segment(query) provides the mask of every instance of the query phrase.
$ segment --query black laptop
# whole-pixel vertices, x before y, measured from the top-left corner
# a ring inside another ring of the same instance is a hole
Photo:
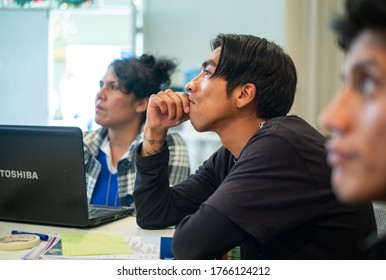
[[[0,220],[74,227],[90,227],[113,221],[131,215],[134,211],[133,207],[108,207],[89,205],[87,200],[83,148],[83,133],[79,128],[75,127],[0,125]],[[89,216],[89,212],[97,213],[96,216]]]

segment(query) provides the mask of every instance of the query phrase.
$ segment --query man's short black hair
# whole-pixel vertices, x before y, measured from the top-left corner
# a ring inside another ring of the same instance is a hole
[[[295,65],[289,56],[285,54],[282,48],[274,43],[262,38],[250,35],[220,34],[211,42],[212,51],[221,46],[221,52],[218,65],[212,77],[220,76],[227,81],[227,93],[229,96],[236,87],[249,83],[253,83],[256,87],[256,96],[255,101],[258,117],[267,119],[286,115],[291,108],[293,103],[296,89],[297,77]]]

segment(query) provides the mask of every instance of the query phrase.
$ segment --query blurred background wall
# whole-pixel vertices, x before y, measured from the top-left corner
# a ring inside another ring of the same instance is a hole
[[[209,42],[219,33],[242,33],[264,37],[282,46],[295,62],[298,73],[298,84],[295,102],[290,114],[298,114],[319,130],[317,119],[320,112],[340,85],[339,76],[343,55],[337,47],[328,26],[330,19],[343,8],[343,0],[141,0],[84,0],[80,6],[68,5],[72,0],[22,0],[26,3],[22,8],[19,0],[3,0],[0,5],[0,124],[73,125],[86,130],[98,128],[94,121],[94,99],[99,87],[98,83],[112,59],[150,53],[156,56],[172,58],[178,62],[178,69],[172,78],[172,87],[182,90],[187,81],[195,75],[210,52]],[[191,163],[194,169],[221,145],[217,136],[211,133],[198,133],[186,122],[179,130],[190,146]]]

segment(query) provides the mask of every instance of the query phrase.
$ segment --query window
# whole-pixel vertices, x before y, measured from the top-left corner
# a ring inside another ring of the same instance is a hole
[[[118,0],[108,0],[97,8],[81,9],[51,10],[51,27],[53,46],[51,80],[49,96],[49,125],[64,125],[77,126],[85,131],[99,127],[94,121],[94,106],[95,96],[99,89],[99,81],[106,71],[108,66],[113,59],[131,57],[135,52],[134,48],[138,48],[138,43],[142,44],[142,41],[135,43],[136,39],[133,26],[135,23],[131,5],[128,0],[121,4]]]

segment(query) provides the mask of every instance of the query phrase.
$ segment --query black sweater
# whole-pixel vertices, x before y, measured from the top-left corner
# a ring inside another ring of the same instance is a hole
[[[138,225],[143,228],[154,229],[178,225],[173,240],[173,254],[178,259],[213,259],[238,245],[242,246],[242,257],[258,259],[351,259],[362,258],[357,249],[361,241],[376,229],[374,214],[371,204],[355,207],[349,207],[338,202],[330,186],[330,170],[327,164],[324,146],[325,138],[303,120],[295,116],[287,116],[269,120],[249,141],[236,161],[229,151],[222,147],[217,151],[192,175],[185,181],[169,189],[167,172],[169,155],[167,146],[159,153],[150,157],[140,157],[140,151],[142,147],[138,147],[136,162],[142,186],[134,191]]]

